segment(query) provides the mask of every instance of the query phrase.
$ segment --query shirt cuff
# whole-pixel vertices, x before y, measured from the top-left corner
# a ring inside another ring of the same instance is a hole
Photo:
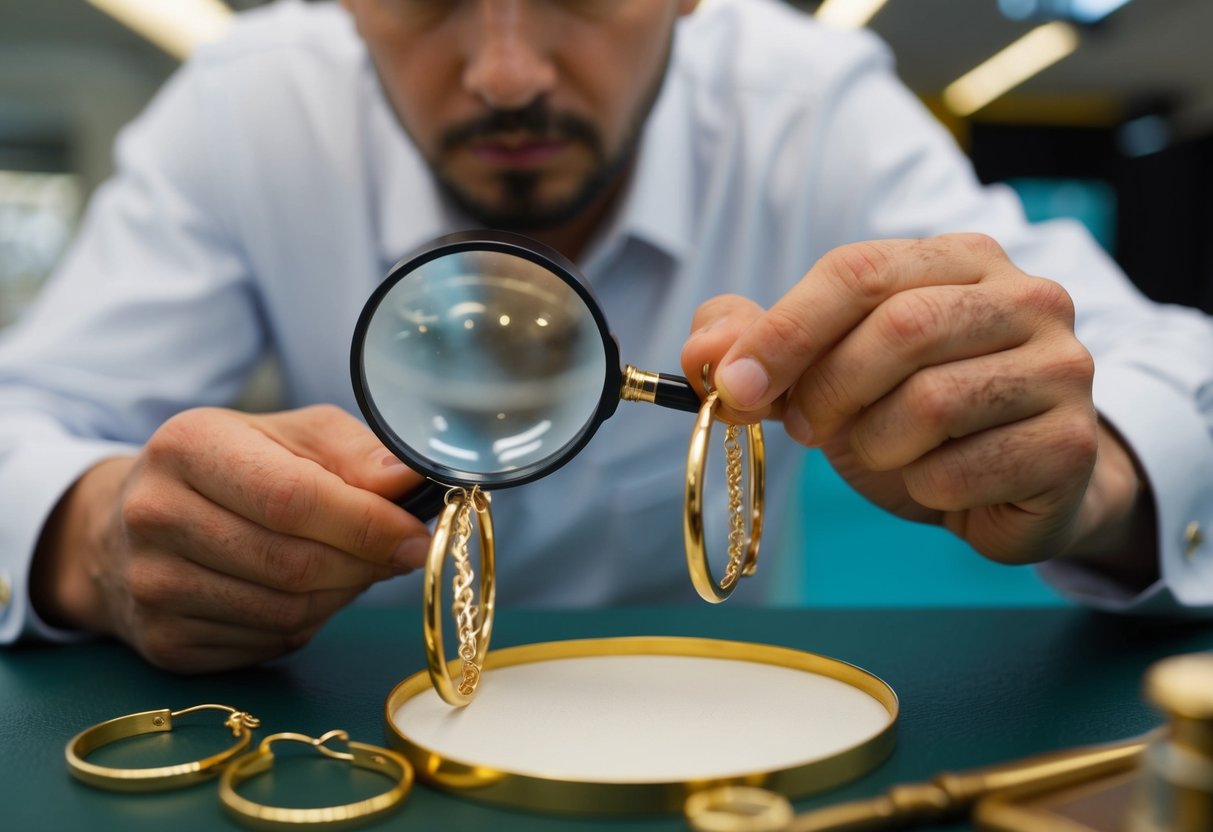
[[[1131,366],[1098,367],[1092,395],[1097,409],[1127,443],[1146,475],[1156,507],[1160,580],[1144,590],[1129,590],[1101,572],[1073,561],[1055,560],[1039,565],[1040,575],[1062,594],[1084,605],[1109,611],[1135,614],[1202,615],[1213,613],[1213,475],[1213,439],[1202,415],[1193,407],[1193,398],[1157,376]]]
[[[52,627],[38,617],[29,599],[29,577],[34,551],[46,521],[60,499],[83,473],[104,459],[135,454],[139,449],[137,445],[99,440],[79,440],[64,437],[57,440],[43,439],[25,442],[5,454],[0,469],[0,493],[6,495],[0,510],[0,579],[6,578],[9,585],[8,604],[0,604],[0,644],[9,644],[23,637],[62,642],[86,639],[84,634]]]

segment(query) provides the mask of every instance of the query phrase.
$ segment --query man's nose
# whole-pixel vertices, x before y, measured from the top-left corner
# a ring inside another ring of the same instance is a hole
[[[479,7],[462,81],[466,90],[482,99],[489,107],[499,110],[520,110],[553,91],[557,78],[557,72],[551,58],[542,21],[526,9],[527,0],[484,0]]]

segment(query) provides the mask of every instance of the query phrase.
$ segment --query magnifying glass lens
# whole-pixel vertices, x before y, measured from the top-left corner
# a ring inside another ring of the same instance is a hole
[[[458,479],[489,484],[514,480],[522,472],[542,468],[578,439],[594,419],[606,379],[608,363],[602,334],[586,303],[563,280],[541,265],[504,251],[472,250],[445,254],[415,267],[397,280],[380,298],[367,323],[362,354],[363,387],[380,426],[391,432],[411,457]]]

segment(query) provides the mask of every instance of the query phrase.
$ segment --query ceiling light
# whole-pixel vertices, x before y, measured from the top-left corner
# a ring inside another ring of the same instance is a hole
[[[1070,24],[1056,21],[1037,27],[948,86],[943,93],[944,104],[954,113],[960,116],[968,116],[1023,82],[1075,51],[1079,43],[1078,31]]]
[[[858,28],[867,24],[870,20],[885,4],[888,0],[824,0],[816,12],[816,19],[826,24],[840,28]]]
[[[1171,130],[1166,120],[1158,115],[1151,114],[1128,121],[1120,127],[1116,134],[1116,143],[1123,154],[1129,157],[1140,157],[1153,154],[1165,149],[1171,142]]]
[[[1127,3],[1129,0],[1070,0],[1070,15],[1076,21],[1084,23],[1093,23],[1105,17]]]
[[[1062,19],[1088,24],[1097,22],[1127,3],[1129,0],[999,0],[999,7],[1005,16],[1020,20],[1031,18]]]
[[[177,58],[183,60],[200,44],[218,39],[231,23],[232,10],[220,0],[87,0],[92,4]]]

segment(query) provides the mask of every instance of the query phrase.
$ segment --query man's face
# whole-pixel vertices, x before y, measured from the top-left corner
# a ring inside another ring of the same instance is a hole
[[[466,211],[487,225],[525,230],[549,228],[570,221],[607,191],[626,167],[642,125],[661,85],[675,18],[692,10],[697,0],[344,0],[371,54],[387,96],[401,122],[450,196]]]

